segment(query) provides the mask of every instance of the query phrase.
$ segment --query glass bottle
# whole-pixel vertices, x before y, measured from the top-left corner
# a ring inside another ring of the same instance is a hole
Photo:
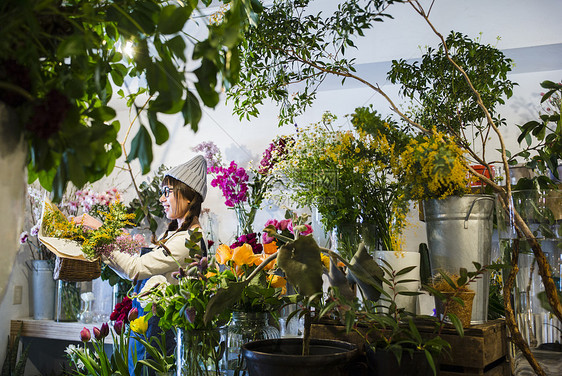
[[[245,363],[241,351],[241,347],[248,342],[265,339],[275,339],[280,338],[280,333],[277,328],[269,324],[269,314],[265,312],[233,312],[231,321],[228,326],[227,347],[227,351],[226,358],[228,374],[236,376],[243,375],[247,375]]]

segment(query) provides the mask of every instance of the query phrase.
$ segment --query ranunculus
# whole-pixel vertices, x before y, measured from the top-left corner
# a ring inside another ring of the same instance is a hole
[[[233,250],[232,259],[238,266],[247,265],[254,265],[258,261],[257,265],[259,265],[259,257],[254,254],[252,247],[248,244],[245,244]]]
[[[290,224],[292,227],[292,221],[289,219],[284,219],[280,221],[279,220],[278,229],[282,231],[283,231],[287,229]]]
[[[91,334],[90,330],[85,327],[80,331],[80,340],[83,342],[89,342],[91,338]]]
[[[232,259],[233,251],[230,247],[224,244],[220,244],[218,248],[215,255],[216,260],[219,264],[226,265],[227,262],[231,259]]]
[[[265,244],[264,243],[263,250],[264,248],[264,253],[269,256],[270,255],[275,253],[278,249],[277,245],[275,241],[272,241],[272,242]]]

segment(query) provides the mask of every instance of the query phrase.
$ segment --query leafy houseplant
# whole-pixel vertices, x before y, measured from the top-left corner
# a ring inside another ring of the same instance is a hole
[[[212,107],[218,103],[217,82],[220,78],[222,86],[238,81],[238,47],[244,30],[262,8],[258,1],[234,0],[219,22],[207,25],[208,35],[193,45],[191,59],[197,62],[191,70],[186,69],[188,37],[184,38],[183,29],[199,6],[210,6],[211,0],[194,1],[178,4],[155,0],[137,2],[125,0],[96,3],[81,0],[67,3],[54,0],[42,1],[25,1],[7,0],[0,7],[0,21],[4,26],[0,32],[0,45],[5,53],[0,62],[0,100],[15,110],[19,121],[17,128],[29,144],[28,172],[30,182],[38,179],[47,190],[53,192],[56,201],[61,198],[68,181],[79,187],[110,173],[122,151],[117,139],[120,123],[114,120],[117,111],[108,104],[116,93],[127,99],[128,105],[146,113],[148,121],[143,120],[132,142],[131,153],[125,157],[130,161],[139,159],[144,173],[148,173],[152,157],[152,143],[161,144],[168,139],[168,129],[157,117],[162,113],[180,113],[186,123],[196,130],[201,116],[201,104]],[[133,93],[126,92],[130,79],[146,78],[146,86]],[[130,58],[123,53],[127,43],[131,43],[136,53]],[[187,89],[192,76],[185,73],[194,73],[195,93]]]

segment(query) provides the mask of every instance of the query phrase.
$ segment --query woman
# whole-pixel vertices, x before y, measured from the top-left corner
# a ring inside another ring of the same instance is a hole
[[[137,277],[138,281],[134,292],[139,292],[150,277],[163,274],[170,283],[178,283],[172,276],[173,272],[178,271],[176,260],[180,261],[189,258],[189,251],[185,246],[185,241],[190,237],[189,230],[193,230],[201,227],[198,218],[201,211],[201,205],[206,196],[207,188],[206,178],[207,168],[205,159],[201,156],[197,156],[184,164],[175,167],[166,172],[162,182],[160,202],[164,209],[167,218],[171,221],[167,230],[153,248],[143,249],[143,252],[133,256],[123,252],[112,252],[109,257],[103,257],[102,261],[123,277],[132,280]],[[130,339],[129,368],[133,376],[133,364],[131,357],[135,352],[137,359],[145,359],[145,349],[138,341]],[[101,227],[102,223],[87,214],[74,218],[74,221],[88,227],[95,228]],[[147,337],[155,336],[159,337],[159,330],[157,324],[157,316],[149,319]],[[171,349],[175,348],[175,341],[171,333],[167,333],[167,347]],[[134,298],[133,307],[138,309],[140,317],[144,311],[138,301]],[[205,243],[202,239],[201,247],[205,256],[206,252]]]

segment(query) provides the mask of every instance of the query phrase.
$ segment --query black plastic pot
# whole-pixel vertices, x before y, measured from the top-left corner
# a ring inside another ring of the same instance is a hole
[[[367,362],[369,369],[369,376],[434,376],[434,373],[426,358],[424,351],[414,351],[411,357],[409,351],[404,351],[399,365],[396,356],[392,352],[379,349],[375,352],[368,346],[366,346],[366,352]],[[436,363],[436,367],[438,370],[438,366]]]
[[[318,339],[311,339],[310,346],[310,355],[302,356],[302,338],[282,338],[250,342],[242,346],[242,351],[246,360],[247,368],[250,376],[307,376],[311,375],[336,376],[356,375],[356,365],[352,363],[357,359],[359,352],[356,345],[342,341]]]

